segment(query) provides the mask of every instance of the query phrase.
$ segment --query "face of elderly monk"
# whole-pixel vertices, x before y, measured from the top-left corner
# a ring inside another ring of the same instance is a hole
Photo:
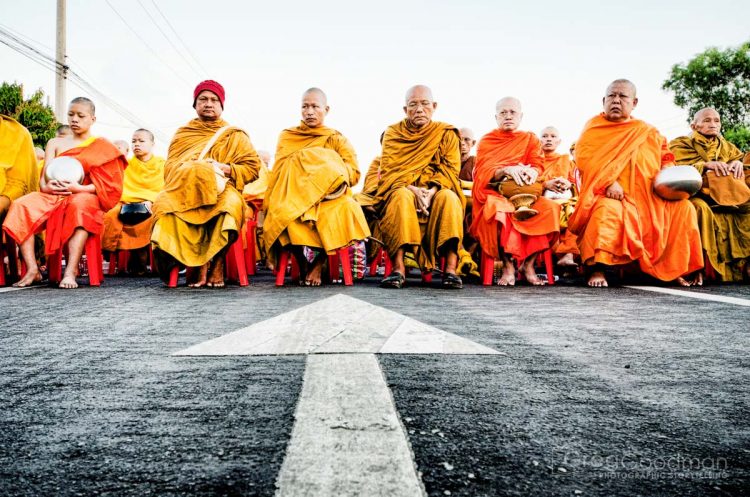
[[[561,138],[559,137],[559,133],[557,129],[553,127],[547,127],[542,130],[540,138],[542,145],[542,150],[546,153],[554,152],[561,143]]]
[[[624,82],[613,82],[608,88],[605,96],[603,100],[604,111],[606,119],[613,122],[621,122],[630,118],[633,110],[637,105],[638,101],[635,88],[632,83]]]
[[[219,97],[214,93],[209,90],[203,90],[196,99],[195,108],[199,119],[203,121],[216,121],[221,117],[223,110]]]
[[[715,137],[719,135],[721,131],[721,119],[719,113],[713,109],[707,108],[699,111],[695,115],[691,128],[695,131],[707,137]]]
[[[301,109],[302,115],[302,119],[308,127],[315,128],[324,125],[324,120],[329,111],[329,107],[326,103],[324,95],[323,95],[318,92],[312,91],[304,94],[302,100]]]
[[[427,125],[431,122],[433,113],[437,107],[437,103],[433,101],[431,90],[428,87],[419,85],[412,88],[407,94],[405,106],[403,108],[406,114],[407,121],[413,126],[417,128],[421,128]]]
[[[132,137],[132,146],[134,155],[139,159],[142,159],[150,155],[154,146],[154,142],[153,135],[146,131],[141,131],[139,130],[134,133]]]
[[[459,130],[460,144],[460,152],[462,160],[466,158],[470,155],[472,149],[476,142],[473,131],[468,128],[462,128]]]
[[[520,124],[523,115],[521,107],[520,101],[511,97],[507,97],[498,101],[496,105],[496,119],[499,129],[506,131],[515,131]]]

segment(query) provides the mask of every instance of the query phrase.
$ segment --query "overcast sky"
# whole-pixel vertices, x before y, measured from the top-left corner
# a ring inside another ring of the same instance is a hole
[[[750,38],[750,1],[632,1],[624,2],[574,1],[396,1],[276,2],[164,0],[68,0],[68,52],[70,66],[98,89],[129,110],[162,136],[171,137],[177,127],[194,117],[191,92],[200,79],[215,79],[226,87],[225,119],[247,131],[256,148],[274,151],[279,131],[299,123],[299,99],[306,87],[319,86],[328,94],[331,110],[326,123],[349,137],[357,151],[363,173],[379,150],[378,137],[387,126],[403,118],[403,96],[408,87],[416,83],[431,85],[438,105],[435,119],[474,129],[478,137],[494,128],[494,103],[507,94],[520,98],[524,108],[523,128],[538,132],[548,124],[559,127],[564,142],[561,150],[577,139],[584,123],[601,110],[601,98],[609,81],[623,76],[636,82],[640,103],[634,115],[658,127],[668,139],[688,132],[685,114],[660,87],[674,64],[686,61],[709,46],[734,47]],[[54,55],[56,2],[52,0],[0,0],[0,25],[28,38],[44,52]],[[0,79],[23,83],[27,93],[42,87],[54,106],[54,74],[0,43]],[[99,102],[95,135],[129,140],[135,126]],[[156,4],[191,52],[180,56],[171,45],[182,46],[155,7]],[[66,99],[89,94],[69,82]],[[167,143],[160,141],[156,150],[165,154]]]

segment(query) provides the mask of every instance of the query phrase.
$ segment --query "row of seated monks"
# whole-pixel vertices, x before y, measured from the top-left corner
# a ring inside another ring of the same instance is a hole
[[[574,157],[555,153],[560,141],[556,128],[545,128],[540,135],[519,129],[523,114],[520,101],[506,96],[496,103],[497,127],[476,142],[471,132],[433,119],[437,105],[429,88],[418,84],[407,91],[403,107],[406,118],[388,127],[381,136],[382,152],[369,167],[361,193],[351,191],[361,178],[355,150],[343,134],[324,125],[329,108],[325,92],[313,87],[302,95],[300,124],[281,131],[272,170],[263,163],[245,131],[222,120],[226,90],[214,80],[201,81],[192,93],[196,117],[175,132],[165,160],[153,155],[154,135],[143,128],[133,133],[133,158],[129,160],[111,143],[90,133],[96,119],[94,103],[82,96],[71,101],[67,117],[72,135],[54,138],[46,145],[44,169],[59,156],[74,157],[83,165],[84,179],[78,182],[48,178],[37,170],[30,134],[19,124],[3,115],[0,127],[0,218],[5,236],[17,242],[26,272],[14,286],[29,286],[43,279],[36,257],[34,235],[44,232],[45,253],[51,254],[66,246],[68,262],[59,287],[75,289],[78,266],[88,236],[100,236],[105,251],[134,250],[133,262],[144,267],[151,247],[159,274],[166,279],[174,267],[187,267],[190,287],[224,287],[226,250],[237,240],[248,215],[248,200],[261,200],[265,217],[261,237],[271,266],[284,250],[299,258],[302,285],[319,286],[327,254],[367,240],[371,251],[383,247],[393,267],[380,283],[384,288],[403,288],[409,260],[425,271],[441,269],[443,289],[461,289],[462,277],[477,266],[471,255],[482,253],[496,262],[499,285],[514,285],[518,276],[535,285],[544,283],[533,266],[537,255],[550,249],[557,254],[559,265],[583,265],[589,287],[605,287],[612,268],[628,265],[651,277],[685,286],[702,283],[707,265],[726,283],[750,277],[750,191],[742,152],[721,136],[721,117],[708,107],[694,115],[691,134],[669,142],[652,126],[631,116],[638,103],[635,84],[621,78],[608,85],[602,101],[604,111],[589,120],[575,144]],[[692,165],[704,176],[705,187],[690,200],[665,200],[653,192],[654,179],[663,168],[677,164]],[[130,226],[118,220],[124,206],[142,202],[152,214],[147,221]],[[476,143],[476,158],[469,154]]]

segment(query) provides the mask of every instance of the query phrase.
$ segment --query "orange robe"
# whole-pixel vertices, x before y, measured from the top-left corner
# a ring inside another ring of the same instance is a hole
[[[83,185],[92,184],[96,187],[96,193],[78,193],[70,195],[58,195],[39,192],[33,192],[22,197],[13,203],[3,226],[4,230],[19,244],[34,234],[46,229],[45,252],[50,255],[60,249],[78,227],[92,234],[98,234],[102,232],[104,212],[112,208],[118,201],[122,192],[123,174],[127,164],[125,158],[114,145],[101,137],[89,142],[64,152],[59,156],[71,156],[81,162],[85,173]]]
[[[652,188],[655,177],[663,167],[674,163],[674,156],[669,152],[665,138],[653,127],[642,121],[633,118],[620,123],[608,121],[601,113],[587,123],[576,145],[576,163],[582,177],[579,201],[567,227],[577,235],[582,259],[585,264],[619,265],[637,261],[643,272],[666,282],[704,267],[696,213],[688,200],[667,201],[654,194]],[[625,193],[623,201],[607,198],[604,191],[616,181],[621,185]]]
[[[543,182],[559,177],[565,178],[573,185],[572,190],[573,197],[565,200],[551,200],[561,205],[560,219],[561,233],[559,241],[554,248],[554,252],[559,255],[570,253],[575,254],[579,254],[576,237],[571,231],[566,229],[569,217],[571,216],[577,201],[577,193],[575,173],[575,164],[568,154],[558,154],[553,152],[544,154],[544,171],[540,178]]]
[[[459,244],[463,236],[463,216],[465,201],[458,178],[460,167],[460,151],[458,130],[450,124],[434,121],[419,129],[412,127],[404,120],[387,128],[383,140],[381,162],[381,175],[375,199],[375,207],[380,213],[378,232],[389,254],[393,256],[399,248],[406,246],[415,251],[421,267],[429,271],[436,267],[436,259],[445,244],[454,240]],[[414,194],[406,188],[411,185],[424,188],[436,187],[438,191],[434,196],[427,216],[417,214]]]
[[[123,193],[120,201],[105,214],[102,238],[102,249],[108,251],[140,249],[149,245],[153,221],[153,216],[135,225],[124,225],[118,217],[123,204],[148,201],[153,202],[164,184],[164,158],[155,156],[145,162],[134,156],[128,162],[128,167],[125,172],[123,184]]]
[[[544,163],[539,140],[533,132],[519,131],[508,132],[496,129],[486,134],[480,141],[477,150],[477,163],[474,175],[474,186],[472,190],[473,204],[473,217],[471,233],[479,242],[484,252],[493,257],[499,258],[501,246],[505,253],[521,261],[533,254],[548,249],[557,239],[559,232],[560,208],[558,204],[542,197],[538,198],[532,207],[540,213],[524,221],[518,221],[512,216],[515,209],[512,203],[489,184],[493,179],[496,169],[505,166],[524,164],[535,168],[541,176],[544,171]]]

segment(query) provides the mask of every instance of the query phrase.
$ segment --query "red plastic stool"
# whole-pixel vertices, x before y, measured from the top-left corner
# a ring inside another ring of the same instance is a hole
[[[84,248],[82,255],[86,255],[88,268],[89,282],[89,286],[100,286],[104,278],[102,266],[103,260],[101,250],[101,240],[99,235],[89,233]],[[52,283],[59,283],[62,278],[62,263],[63,251],[62,248],[47,257],[48,261],[49,281]]]
[[[328,256],[329,270],[329,276],[332,281],[338,281],[338,268],[341,266],[343,277],[344,286],[353,286],[353,278],[349,256],[348,247],[338,248],[334,254]],[[288,249],[282,249],[279,255],[275,270],[276,274],[276,286],[283,286],[286,275],[287,267],[291,261],[291,266],[290,276],[293,278],[300,273],[297,265],[296,260]]]
[[[384,277],[389,276],[392,271],[392,263],[387,253],[383,247],[379,247],[377,252],[372,261],[369,268],[369,276],[377,276],[377,268],[382,264],[384,267]]]
[[[494,266],[495,259],[491,256],[482,251],[480,263],[480,272],[482,279],[482,284],[485,286],[489,286],[493,284]],[[552,249],[547,249],[540,254],[540,257],[543,257],[547,275],[547,285],[554,285],[554,268],[552,258]]]
[[[230,247],[226,254],[225,263],[225,272],[227,280],[237,281],[240,287],[249,286],[248,271],[246,264],[246,255],[243,251],[243,241],[240,236]]]

